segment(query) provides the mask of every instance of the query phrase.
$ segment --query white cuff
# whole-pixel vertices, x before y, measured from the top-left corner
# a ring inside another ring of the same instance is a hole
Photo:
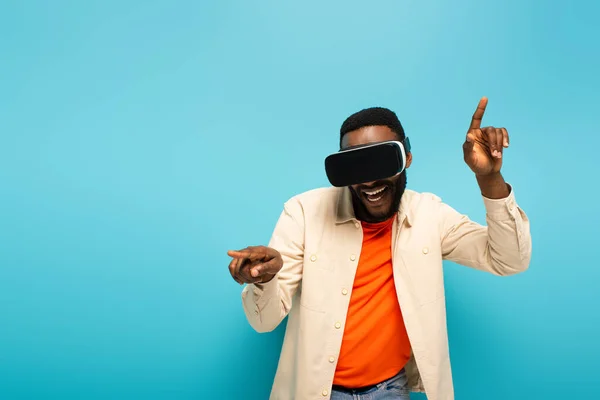
[[[484,204],[489,218],[500,221],[505,220],[512,219],[514,214],[518,208],[512,187],[508,184],[510,192],[508,196],[504,198],[500,199],[491,199],[484,196],[483,197]]]

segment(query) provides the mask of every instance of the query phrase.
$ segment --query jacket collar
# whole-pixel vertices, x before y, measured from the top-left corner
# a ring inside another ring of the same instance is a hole
[[[345,223],[349,221],[358,221],[355,215],[352,200],[352,195],[348,187],[343,187],[338,192],[336,208],[336,223],[338,224]],[[413,193],[409,190],[405,190],[401,200],[397,215],[399,221],[405,221],[410,226],[413,218],[409,204]]]

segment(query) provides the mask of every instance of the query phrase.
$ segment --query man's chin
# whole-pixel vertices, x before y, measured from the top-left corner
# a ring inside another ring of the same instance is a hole
[[[381,222],[391,218],[394,214],[391,209],[391,206],[387,206],[384,208],[378,208],[374,209],[363,203],[371,221],[369,222]]]

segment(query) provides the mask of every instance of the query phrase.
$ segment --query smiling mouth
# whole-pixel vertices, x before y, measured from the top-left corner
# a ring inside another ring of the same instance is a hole
[[[381,186],[383,187],[379,187],[372,190],[363,190],[363,193],[369,203],[376,203],[383,199],[383,198],[389,190],[389,186]]]

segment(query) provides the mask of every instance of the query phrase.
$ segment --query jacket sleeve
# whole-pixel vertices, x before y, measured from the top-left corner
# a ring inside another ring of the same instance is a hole
[[[510,275],[522,272],[528,268],[530,263],[532,246],[529,220],[523,210],[518,207],[511,187],[509,196],[503,199],[491,199],[483,197],[483,201],[486,209],[486,218],[487,226],[483,226],[470,220],[467,216],[459,213],[446,204],[440,202],[442,245],[442,254],[443,258],[450,261],[497,275]]]
[[[290,199],[285,205],[276,225],[268,246],[273,248],[280,252],[283,260],[283,267],[272,280],[264,284],[248,284],[242,291],[242,301],[245,314],[251,326],[258,332],[269,332],[275,329],[288,314],[292,306],[292,301],[302,278],[304,251],[304,218],[301,204],[296,199]]]

